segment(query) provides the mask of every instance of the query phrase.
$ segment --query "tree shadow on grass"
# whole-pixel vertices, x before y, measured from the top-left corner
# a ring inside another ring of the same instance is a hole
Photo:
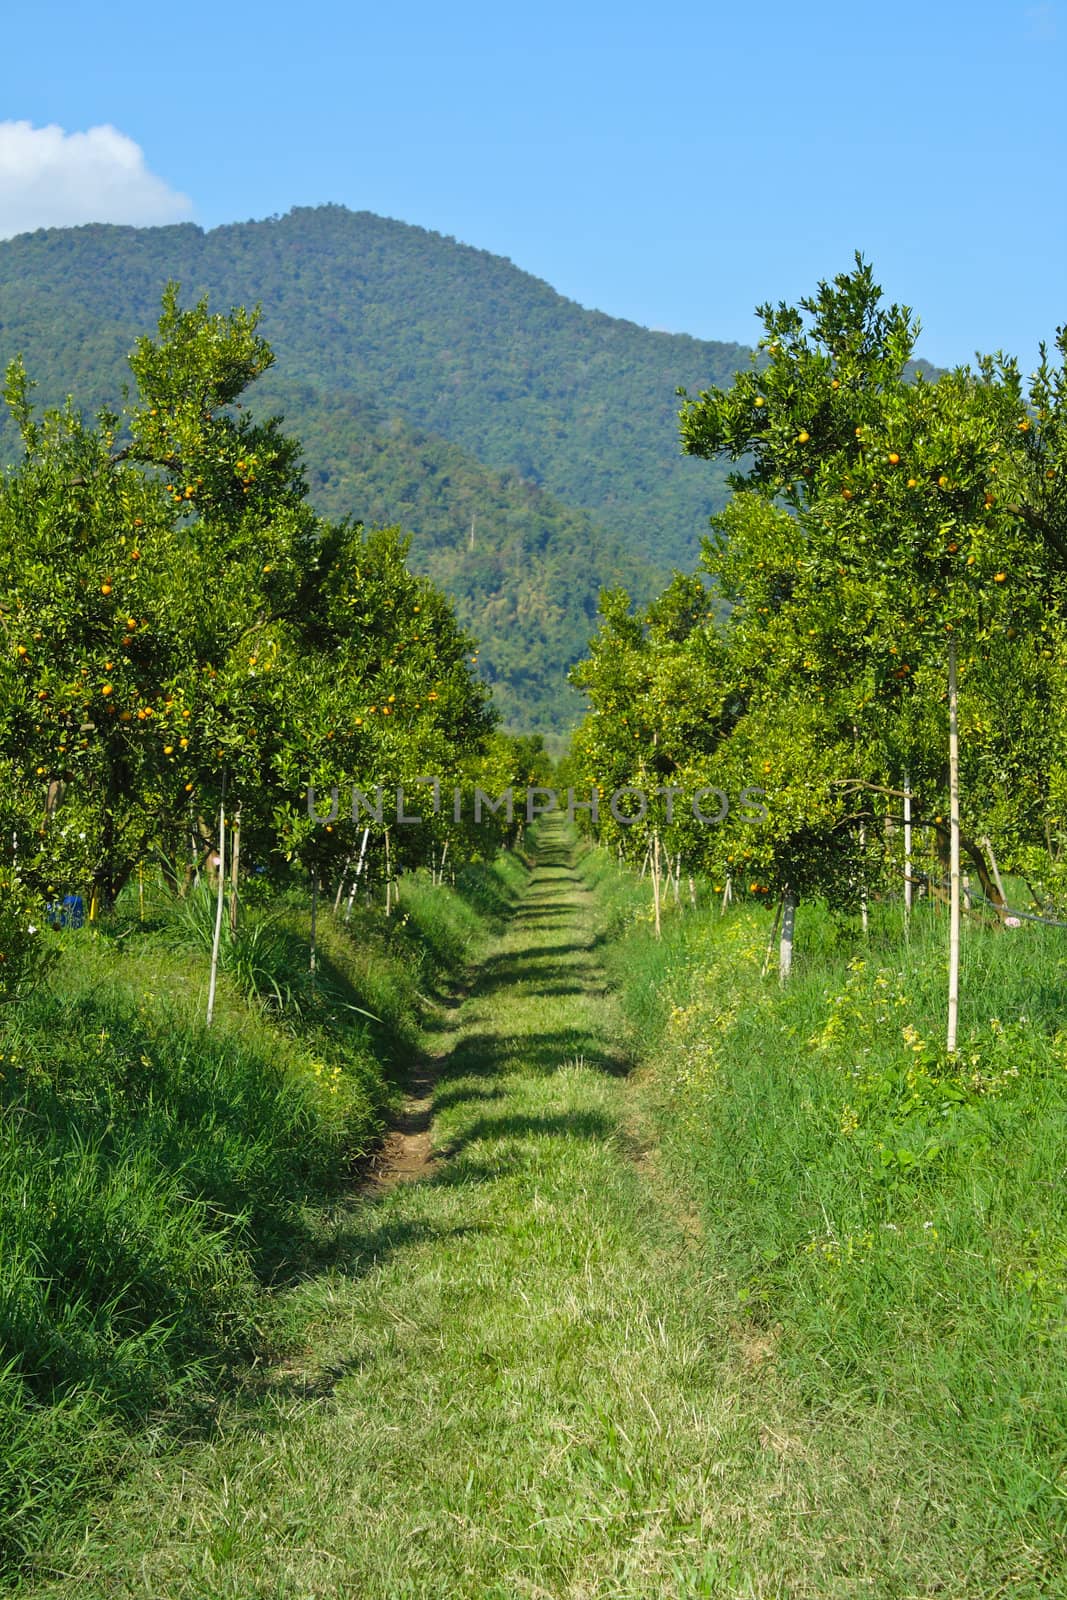
[[[527,1035],[486,1031],[471,1032],[461,1040],[443,1065],[437,1082],[444,1085],[456,1079],[489,1079],[520,1066],[526,1072],[543,1078],[567,1065],[579,1062],[592,1070],[614,1077],[626,1076],[631,1064],[620,1052],[605,1046],[585,1028],[573,1027],[541,1031]]]
[[[438,1152],[445,1161],[454,1162],[470,1145],[492,1141],[508,1141],[550,1138],[605,1140],[615,1132],[615,1123],[601,1112],[594,1110],[581,1110],[567,1113],[485,1115],[478,1118]],[[433,1177],[432,1182],[447,1182],[447,1169]]]

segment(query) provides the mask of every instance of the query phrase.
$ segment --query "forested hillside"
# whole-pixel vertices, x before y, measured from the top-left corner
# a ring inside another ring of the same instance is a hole
[[[86,407],[114,404],[129,376],[125,358],[135,337],[153,325],[164,282],[177,280],[186,304],[206,293],[214,306],[259,302],[278,364],[256,393],[257,412],[275,408],[306,442],[312,500],[324,515],[400,524],[413,535],[413,562],[454,594],[462,619],[485,645],[481,664],[509,725],[553,731],[568,726],[581,706],[565,678],[591,631],[600,587],[621,582],[647,599],[671,563],[693,564],[709,514],[721,501],[722,471],[684,461],[678,448],[676,387],[727,381],[748,354],[741,348],[657,333],[579,307],[505,260],[415,227],[331,206],[204,232],[194,225],[144,229],[100,225],[38,232],[0,244],[0,363],[20,353],[46,404],[75,392]],[[13,460],[18,443],[7,417],[0,421],[0,459]]]
[[[0,244],[0,357],[21,351],[49,401],[67,392],[109,401],[133,335],[151,327],[164,281],[177,279],[186,299],[207,293],[213,305],[263,303],[263,330],[278,355],[278,382],[307,384],[309,399],[352,393],[448,438],[488,465],[512,469],[574,505],[593,510],[636,548],[671,563],[691,560],[717,500],[718,474],[683,461],[678,446],[676,389],[725,382],[748,360],[744,348],[656,332],[582,308],[502,258],[407,224],[330,206],[294,210],[283,218],[225,226],[206,233],[193,224],[143,229],[103,225],[42,231]],[[291,420],[306,437],[312,417],[307,410]]]
[[[582,697],[564,679],[564,670],[579,660],[596,625],[598,598],[603,586],[621,583],[650,598],[663,574],[629,550],[584,512],[571,509],[515,472],[485,468],[461,448],[347,394],[319,400],[306,386],[276,391],[286,417],[308,417],[304,439],[311,499],[326,517],[341,518],[355,505],[368,525],[397,523],[413,532],[410,563],[450,594],[460,620],[480,642],[480,669],[507,727],[564,732],[581,713]]]

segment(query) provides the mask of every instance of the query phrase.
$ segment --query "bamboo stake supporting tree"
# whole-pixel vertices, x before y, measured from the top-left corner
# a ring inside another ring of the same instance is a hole
[[[229,924],[231,934],[236,933],[238,924],[239,902],[239,892],[238,885],[241,833],[241,807],[239,802],[235,809],[232,836],[230,871]]]
[[[348,871],[351,864],[352,856],[350,852],[346,857],[339,879],[333,906],[334,916],[338,914],[346,883]]]
[[[660,883],[660,843],[658,831],[653,834],[652,859],[652,884],[655,934],[658,940],[661,936],[661,906]]]
[[[904,781],[903,814],[904,818],[904,917],[905,931],[909,926],[913,901],[912,864],[912,797],[910,785],[910,775],[905,772]]]
[[[225,804],[226,776],[223,772],[219,814],[218,857],[216,911],[213,935],[206,1019],[207,1026],[212,1025],[216,992],[225,894],[225,833],[226,817]]]
[[[860,895],[861,927],[865,936],[869,929],[868,895],[866,875],[866,848],[867,840],[866,823],[861,823],[859,827],[859,841],[861,852],[861,872]]]
[[[345,922],[349,922],[359,880],[364,868],[366,851],[369,834],[369,827],[364,827],[360,850],[355,872],[351,884],[345,912]]]
[[[319,874],[317,868],[312,872],[311,897],[309,965],[312,974],[316,973],[317,963],[317,918],[319,891]]]
[[[953,1055],[957,1048],[959,1002],[960,923],[960,832],[957,656],[955,641],[949,643],[948,668],[950,818],[950,922],[947,1038],[946,1046],[948,1054]]]

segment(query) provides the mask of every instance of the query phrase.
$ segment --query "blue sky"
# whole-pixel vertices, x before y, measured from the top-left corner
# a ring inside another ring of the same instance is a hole
[[[750,342],[759,300],[794,299],[865,251],[888,295],[912,305],[923,321],[922,354],[946,365],[1000,345],[1032,366],[1039,341],[1067,319],[1067,3],[785,4],[674,7],[541,0],[539,5],[292,3],[90,6],[46,1],[7,10],[0,74],[0,124],[30,124],[0,138],[0,232],[83,219],[157,221],[187,215],[207,227],[330,200],[420,224],[504,255],[582,303],[653,327]],[[71,135],[108,125],[120,134],[45,143],[35,131],[53,125]]]

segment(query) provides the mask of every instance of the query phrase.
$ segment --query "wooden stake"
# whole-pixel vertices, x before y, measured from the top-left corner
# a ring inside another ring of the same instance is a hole
[[[658,940],[661,936],[660,870],[660,844],[658,832],[653,834],[652,863],[652,878],[654,921],[655,933]]]

